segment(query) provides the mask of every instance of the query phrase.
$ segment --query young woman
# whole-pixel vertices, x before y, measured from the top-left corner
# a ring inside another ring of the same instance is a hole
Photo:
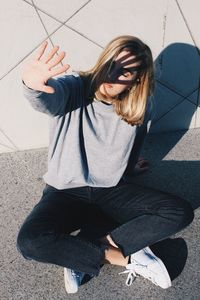
[[[130,36],[120,36],[111,41],[105,48],[94,67],[89,71],[71,75],[65,75],[56,79],[51,78],[68,70],[69,65],[53,68],[61,62],[65,55],[63,51],[55,58],[58,47],[54,47],[49,53],[45,54],[47,42],[43,43],[36,56],[24,69],[22,75],[24,94],[36,110],[49,114],[51,121],[51,130],[48,161],[48,170],[44,177],[46,185],[41,199],[28,216],[21,227],[17,240],[17,247],[25,258],[58,265],[64,267],[65,286],[68,293],[73,293],[77,291],[86,273],[91,277],[99,275],[100,267],[106,262],[111,264],[124,266],[128,276],[126,284],[130,285],[136,275],[143,276],[162,288],[168,288],[172,284],[166,268],[161,260],[150,250],[149,245],[166,238],[189,225],[193,219],[193,211],[188,202],[174,195],[170,195],[156,190],[142,187],[134,184],[134,170],[139,157],[142,145],[150,123],[152,106],[151,99],[154,84],[152,55],[149,47],[136,37]],[[95,224],[97,217],[101,212],[113,224],[99,234],[95,234]],[[77,235],[70,234],[79,229],[84,231]],[[93,232],[93,238],[87,234],[92,228]]]

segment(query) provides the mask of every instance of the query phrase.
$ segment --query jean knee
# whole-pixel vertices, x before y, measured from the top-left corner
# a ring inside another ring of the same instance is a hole
[[[23,226],[22,226],[18,234],[16,244],[17,249],[22,256],[27,259],[31,259],[32,257],[32,253],[34,250],[34,243],[32,238],[31,237],[31,232],[30,228],[28,229],[25,225]]]

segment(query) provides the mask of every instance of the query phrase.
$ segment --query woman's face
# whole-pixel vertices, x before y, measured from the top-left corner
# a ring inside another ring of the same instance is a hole
[[[106,82],[101,84],[99,89],[100,93],[104,96],[108,95],[111,99],[112,98],[118,95],[123,92],[123,91],[132,87],[137,76],[137,72],[134,68],[140,65],[140,62],[135,62],[135,60],[136,56],[135,56],[128,50],[123,50],[116,58],[113,63],[110,69],[110,71],[107,78],[106,77]]]

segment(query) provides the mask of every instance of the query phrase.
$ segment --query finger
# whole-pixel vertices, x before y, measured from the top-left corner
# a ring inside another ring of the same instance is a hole
[[[134,65],[138,65],[139,58],[138,57],[138,56],[133,55],[130,53],[123,55],[122,57],[117,60],[116,61],[117,65],[122,67],[127,66],[127,67],[132,64]],[[138,64],[135,64],[136,63]]]
[[[39,50],[35,56],[34,58],[35,60],[39,60],[40,58],[43,54],[48,44],[48,42],[46,41],[44,42],[43,42],[39,49]]]
[[[138,162],[137,165],[141,168],[148,168],[149,167],[149,163],[143,163],[145,162],[141,163],[143,162]]]
[[[125,67],[134,66],[140,65],[139,64],[140,62],[137,57],[135,58],[129,59],[121,62],[121,66]]]
[[[48,53],[50,54],[48,54],[42,59],[40,60],[45,63],[46,63],[50,62],[48,61],[51,60],[56,52],[58,51],[59,47],[60,46],[57,46],[53,47],[53,49]]]
[[[48,86],[45,86],[43,91],[46,93],[53,94],[55,91],[52,87]]]
[[[49,69],[49,70],[61,62],[65,56],[65,52],[61,52],[57,57],[58,58],[56,58],[52,61],[48,63]]]
[[[147,160],[142,160],[144,161],[138,161],[137,165],[142,168],[146,168],[147,167],[148,169],[149,163]]]
[[[50,71],[50,76],[52,77],[63,73],[70,68],[70,65],[65,65],[61,67],[58,67]]]
[[[129,51],[127,54],[125,54],[121,57],[117,59],[116,58],[116,63],[120,64],[125,60],[129,58],[129,57],[133,55],[131,54],[130,53]]]
[[[134,61],[132,62],[137,61],[137,56],[133,55],[129,55],[129,56],[125,58],[123,56],[121,61],[122,63],[132,61],[130,62]]]

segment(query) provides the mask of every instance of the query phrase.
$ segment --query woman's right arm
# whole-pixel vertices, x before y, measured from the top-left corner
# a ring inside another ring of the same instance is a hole
[[[45,55],[44,54],[46,48],[48,44],[46,40],[41,46],[35,57],[24,67],[22,74],[23,89],[25,97],[29,100],[31,104],[36,110],[52,115],[56,115],[63,110],[69,97],[69,86],[65,83],[67,83],[66,76],[57,79],[51,78],[57,75],[64,73],[71,66],[67,65],[62,65],[64,66],[53,68],[56,66],[62,61],[65,56],[65,52],[61,52],[56,58],[53,58],[59,47],[55,46],[50,52]]]

